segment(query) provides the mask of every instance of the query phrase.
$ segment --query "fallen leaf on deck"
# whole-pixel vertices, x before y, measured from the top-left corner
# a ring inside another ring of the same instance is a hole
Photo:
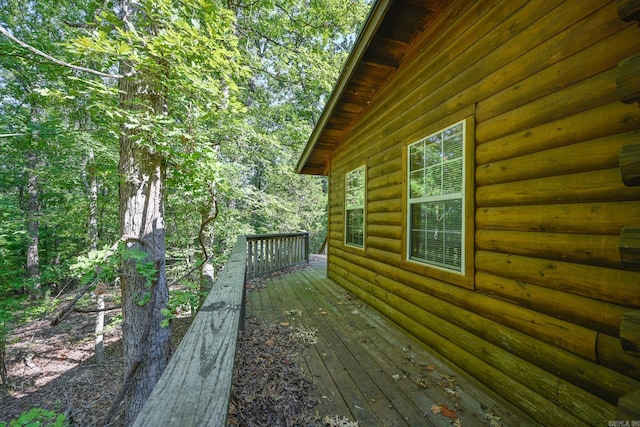
[[[490,427],[501,427],[502,425],[500,421],[501,421],[501,417],[497,416],[490,412],[488,412],[484,414],[485,418],[490,421]]]
[[[453,410],[449,409],[446,405],[433,405],[431,409],[432,413],[436,414],[440,413],[444,416],[450,418],[457,418],[457,414]]]
[[[296,330],[292,332],[291,336],[295,339],[300,341],[306,344],[311,345],[318,343],[318,328],[306,328],[303,326],[299,326]]]
[[[283,312],[284,315],[288,317],[303,317],[304,315],[301,309],[293,309],[292,310],[288,310]]]
[[[456,412],[450,409],[445,405],[441,405],[441,412],[443,416],[450,418],[457,418],[457,416]]]
[[[359,421],[354,422],[345,417],[334,416],[332,417],[326,416],[323,420],[324,424],[330,427],[359,427]]]
[[[414,379],[413,380],[414,383],[421,388],[428,388],[429,386],[428,380],[423,377],[422,378]]]

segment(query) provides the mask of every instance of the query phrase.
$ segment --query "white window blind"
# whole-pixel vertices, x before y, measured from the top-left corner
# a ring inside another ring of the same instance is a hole
[[[364,248],[364,216],[365,194],[365,168],[361,167],[346,174],[345,179],[345,244],[361,248]]]
[[[455,271],[460,273],[464,264],[464,152],[465,122],[462,121],[410,145],[408,157],[408,171],[409,175],[408,186],[408,222],[409,226],[408,247],[408,259]]]

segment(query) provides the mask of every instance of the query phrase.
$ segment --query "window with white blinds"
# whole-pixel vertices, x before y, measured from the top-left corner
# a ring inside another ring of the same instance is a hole
[[[345,177],[345,244],[360,248],[364,248],[364,219],[365,197],[365,168],[364,166],[347,173]]]
[[[462,121],[410,145],[408,151],[408,249],[408,259],[462,273],[464,264],[464,234],[465,188],[464,166],[465,122]]]

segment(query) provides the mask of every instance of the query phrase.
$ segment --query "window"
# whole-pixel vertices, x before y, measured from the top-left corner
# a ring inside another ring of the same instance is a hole
[[[364,216],[365,194],[365,166],[359,168],[347,173],[345,179],[345,243],[352,246],[364,248]]]
[[[462,121],[410,145],[408,151],[408,231],[408,259],[461,273],[464,271],[464,235],[465,189],[464,164],[465,122]]]

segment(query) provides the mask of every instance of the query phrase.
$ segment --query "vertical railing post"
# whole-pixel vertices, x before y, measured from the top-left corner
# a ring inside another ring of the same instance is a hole
[[[250,235],[246,236],[247,242],[247,278],[251,278],[266,273],[277,270],[306,261],[308,264],[310,257],[310,236],[308,231],[301,231],[294,233],[271,234],[261,235]]]

